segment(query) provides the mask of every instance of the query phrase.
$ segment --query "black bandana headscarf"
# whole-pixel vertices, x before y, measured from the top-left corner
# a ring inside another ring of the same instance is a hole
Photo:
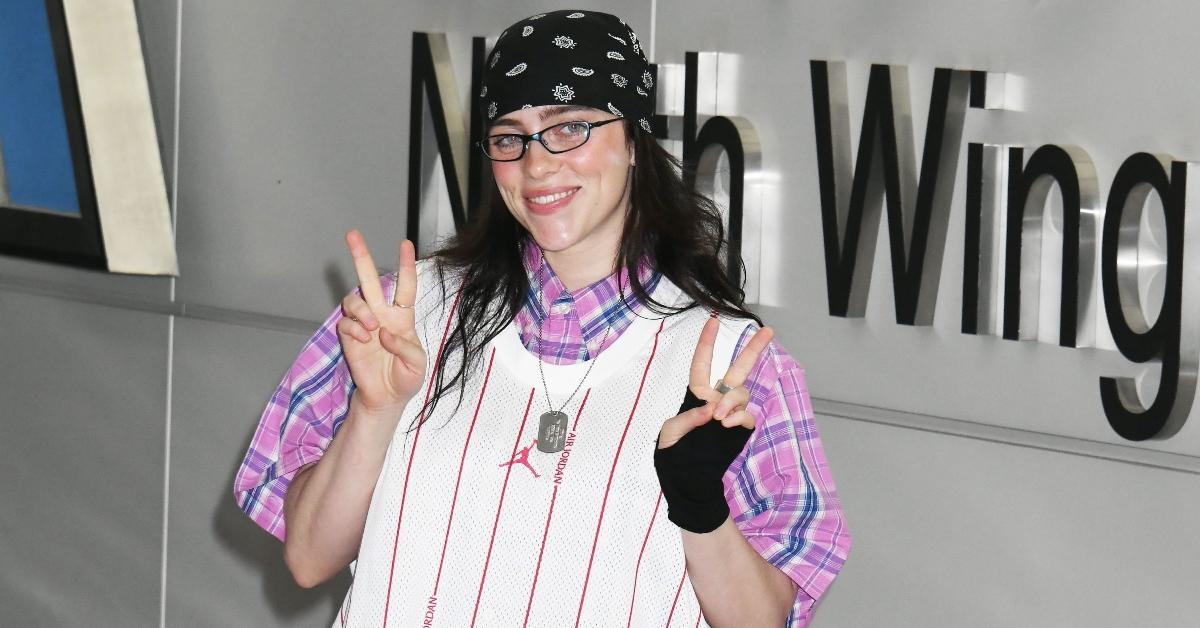
[[[616,116],[637,121],[637,126],[648,132],[655,102],[654,81],[640,41],[632,29],[616,16],[594,11],[563,10],[535,15],[518,22],[502,32],[486,61],[479,106],[488,125],[499,116],[519,109],[547,105],[583,105],[607,111]]]

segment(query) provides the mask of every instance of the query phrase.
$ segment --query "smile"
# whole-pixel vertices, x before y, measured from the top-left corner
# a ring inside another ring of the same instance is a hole
[[[524,198],[532,210],[548,210],[555,209],[569,202],[569,198],[573,196],[580,188],[573,188],[568,190]]]

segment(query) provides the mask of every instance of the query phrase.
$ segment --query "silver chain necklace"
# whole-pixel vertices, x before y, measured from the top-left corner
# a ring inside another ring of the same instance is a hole
[[[549,453],[556,453],[564,449],[570,417],[563,411],[578,392],[598,360],[599,354],[612,330],[611,325],[607,328],[597,350],[597,355],[593,357],[583,377],[559,409],[554,410],[544,372],[542,356],[542,328],[545,321],[550,315],[548,311],[546,315],[539,323],[537,330],[537,347],[538,353],[536,357],[546,399],[549,410],[540,416],[537,444],[537,449],[542,452]]]

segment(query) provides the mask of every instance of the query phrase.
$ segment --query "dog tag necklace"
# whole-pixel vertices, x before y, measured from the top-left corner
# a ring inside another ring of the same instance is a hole
[[[537,443],[537,449],[542,452],[549,453],[555,453],[564,450],[570,417],[563,411],[578,392],[587,378],[598,359],[599,348],[603,348],[612,327],[607,328],[598,348],[597,355],[592,358],[588,367],[578,385],[558,410],[554,409],[550,398],[541,356],[542,350],[541,340],[543,320],[539,322],[537,340],[538,355],[536,357],[549,410],[540,416]]]

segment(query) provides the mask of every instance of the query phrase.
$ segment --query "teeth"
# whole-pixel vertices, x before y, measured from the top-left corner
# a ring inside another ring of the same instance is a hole
[[[566,197],[574,193],[574,190],[548,195],[538,196],[529,198],[529,201],[535,204],[546,204],[551,203]]]

